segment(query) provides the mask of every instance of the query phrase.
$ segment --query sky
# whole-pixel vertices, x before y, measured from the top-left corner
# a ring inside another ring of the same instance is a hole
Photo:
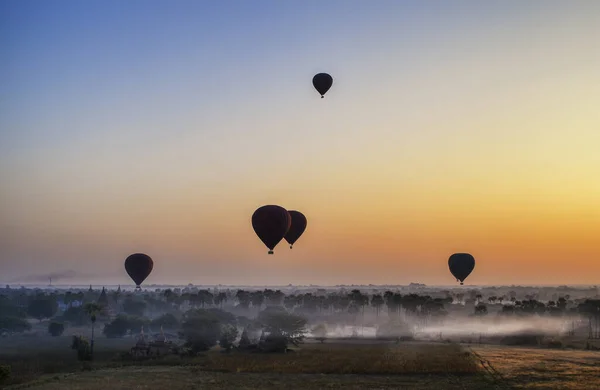
[[[12,282],[47,273],[67,272],[72,278],[63,282],[131,283],[122,264],[130,253],[143,252],[154,258],[154,270],[145,283],[242,284],[456,284],[446,265],[450,253],[470,252],[477,262],[465,285],[508,284],[598,284],[600,272],[600,1],[384,1],[327,0],[279,1],[36,0],[4,0],[0,8],[0,282]],[[271,256],[252,229],[250,218],[255,209],[267,203],[302,211],[308,219],[307,230],[291,251],[282,241]],[[335,84],[322,100],[310,81],[318,72],[331,73]]]

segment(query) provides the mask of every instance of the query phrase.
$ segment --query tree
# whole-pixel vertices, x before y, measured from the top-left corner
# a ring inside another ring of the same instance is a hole
[[[6,296],[0,294],[0,316],[9,317],[26,318],[27,314],[18,306]]]
[[[259,312],[265,299],[265,296],[262,291],[253,291],[250,295],[250,299],[253,307]]]
[[[224,301],[225,302],[227,302],[227,294],[223,292],[219,292],[214,298],[214,302],[216,306],[217,305],[222,309]]]
[[[474,314],[477,316],[482,316],[487,315],[488,311],[486,305],[482,303],[481,303],[477,305],[474,310]]]
[[[71,348],[77,351],[78,360],[83,361],[87,361],[92,360],[92,356],[91,351],[90,344],[87,339],[82,336],[73,336]]]
[[[271,307],[261,312],[258,317],[258,322],[262,324],[266,332],[269,332],[272,341],[281,338],[284,342],[286,348],[289,343],[296,345],[304,339],[306,331],[305,327],[306,323],[306,319],[297,315],[290,314],[284,309],[280,307]]]
[[[74,306],[67,308],[61,317],[63,321],[66,321],[72,324],[82,326],[88,324],[90,320],[89,315],[86,314],[83,306]]]
[[[27,313],[32,317],[37,319],[41,322],[43,319],[50,318],[56,313],[58,309],[58,305],[55,299],[51,299],[50,297],[39,297],[32,300],[28,306]]]
[[[92,323],[92,334],[90,346],[90,359],[93,360],[94,342],[94,332],[97,314],[103,309],[97,304],[95,303],[87,303],[84,307],[84,309],[85,313],[89,316]],[[91,290],[91,285],[90,288]]]
[[[219,341],[219,345],[228,352],[233,348],[235,340],[237,339],[238,334],[238,330],[236,326],[230,325],[223,325],[221,329],[221,335]]]
[[[371,300],[371,304],[376,310],[376,316],[379,317],[380,310],[384,303],[384,299],[380,294],[376,294],[372,296]]]
[[[129,297],[123,302],[123,310],[129,315],[137,316],[142,317],[147,306],[146,302],[138,300],[133,299]]]
[[[238,344],[238,348],[242,349],[246,349],[250,347],[251,343],[249,338],[248,335],[247,330],[245,327],[240,338],[240,340]]]
[[[163,329],[167,329],[171,330],[179,328],[180,324],[179,320],[172,314],[170,313],[166,313],[152,321],[151,324],[154,327],[162,327]]]
[[[61,336],[64,332],[65,329],[64,324],[57,322],[51,322],[48,327],[48,332],[52,335],[50,336],[56,337]]]
[[[125,336],[130,327],[130,323],[126,315],[120,314],[113,320],[109,323],[105,324],[103,330],[103,334],[108,338],[120,338]]]
[[[217,316],[213,313],[207,310],[200,309],[198,310],[191,310],[186,313],[182,324],[182,333],[186,340],[186,346],[190,348],[195,353],[208,350],[216,344],[221,335],[221,324]]]
[[[235,296],[238,301],[240,307],[245,309],[249,309],[248,308],[251,302],[250,295],[247,291],[243,290],[238,290]]]
[[[200,290],[197,295],[198,302],[199,302],[202,308],[203,308],[207,305],[212,305],[214,302],[214,297],[212,293],[208,290]]]
[[[4,332],[15,333],[21,333],[27,331],[31,329],[31,325],[26,319],[14,316],[6,316],[2,315],[0,318],[0,333]]]

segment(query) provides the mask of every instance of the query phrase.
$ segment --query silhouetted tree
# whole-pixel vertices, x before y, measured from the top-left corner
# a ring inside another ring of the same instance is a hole
[[[28,307],[28,314],[32,317],[37,319],[41,322],[43,319],[50,318],[56,313],[58,309],[58,305],[55,299],[49,297],[43,296],[38,296],[37,298],[33,299],[30,303]]]
[[[487,306],[481,303],[476,306],[475,305],[474,314],[477,316],[484,316],[488,314]]]
[[[90,345],[90,359],[92,359],[93,361],[94,349],[94,334],[95,326],[97,315],[101,310],[102,309],[98,304],[94,303],[88,303],[84,306],[84,310],[88,316],[89,316],[92,323],[92,335]]]
[[[371,304],[376,310],[376,316],[379,317],[379,315],[381,307],[384,303],[384,299],[380,294],[376,294],[372,296],[371,300]]]
[[[48,327],[48,331],[51,336],[56,337],[61,336],[63,333],[65,329],[64,324],[57,322],[51,322]]]

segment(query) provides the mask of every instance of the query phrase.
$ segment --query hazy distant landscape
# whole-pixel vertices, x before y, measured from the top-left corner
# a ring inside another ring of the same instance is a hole
[[[550,381],[549,388],[581,388],[600,383],[600,296],[598,288],[565,286],[545,287],[500,286],[439,288],[415,283],[407,286],[331,287],[310,286],[262,287],[234,286],[182,286],[170,288],[149,286],[140,291],[130,291],[119,286],[77,288],[45,287],[41,288],[7,287],[0,289],[0,360],[5,387],[16,390],[21,384],[34,389],[83,388],[101,388],[109,383],[115,389],[161,384],[176,389],[192,386],[274,388],[285,385],[294,388],[319,388],[326,386],[397,388],[400,384],[417,388],[485,388],[492,386],[527,388]],[[310,375],[299,383],[297,375]]]

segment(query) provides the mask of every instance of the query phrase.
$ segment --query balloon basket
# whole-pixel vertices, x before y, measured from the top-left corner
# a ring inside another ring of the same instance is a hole
[[[274,252],[273,250],[269,250],[268,253],[269,254],[271,255],[275,253]]]
[[[463,285],[465,283],[461,282],[460,285]]]
[[[290,249],[292,249],[292,245],[290,245]]]

